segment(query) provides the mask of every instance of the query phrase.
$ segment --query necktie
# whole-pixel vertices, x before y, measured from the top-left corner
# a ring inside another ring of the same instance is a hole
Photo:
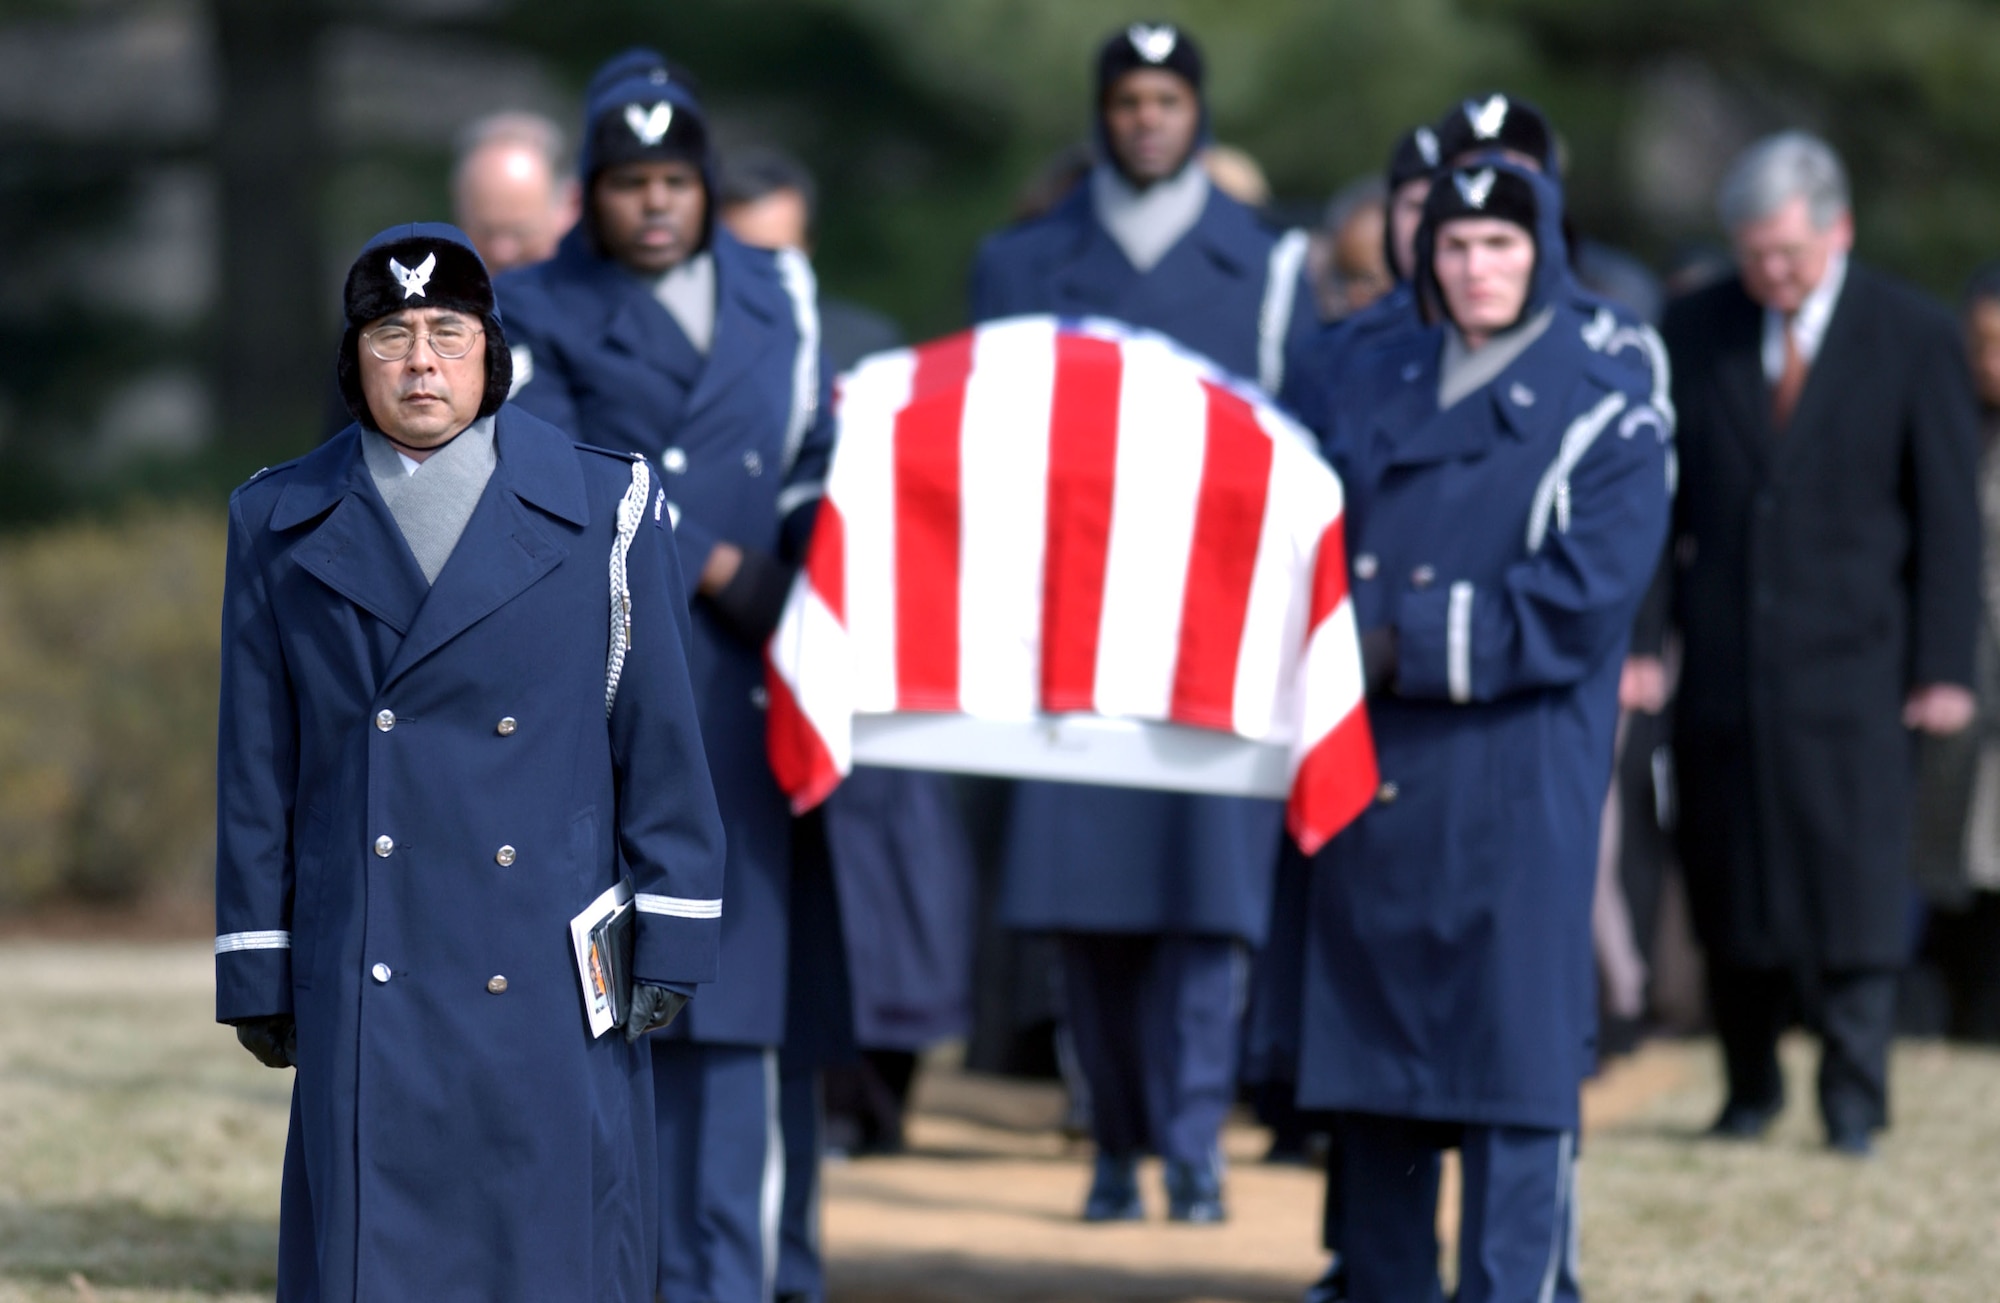
[[[1783,367],[1772,392],[1772,419],[1774,430],[1780,433],[1785,431],[1795,410],[1806,380],[1808,367],[1796,341],[1793,316],[1787,315],[1782,326],[1784,349]]]

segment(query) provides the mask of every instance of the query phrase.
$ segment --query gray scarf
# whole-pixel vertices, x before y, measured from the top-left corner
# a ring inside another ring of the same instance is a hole
[[[455,548],[498,462],[494,435],[495,417],[489,416],[473,422],[464,432],[426,459],[411,473],[393,444],[381,434],[363,430],[363,455],[371,476],[429,583],[434,583]]]
[[[1469,350],[1456,327],[1447,327],[1439,371],[1439,410],[1444,411],[1495,379],[1549,328],[1554,316],[1554,307],[1547,307],[1535,316],[1505,332],[1491,336],[1479,350]]]
[[[1192,157],[1178,174],[1142,190],[1135,188],[1111,166],[1099,163],[1090,174],[1091,198],[1097,218],[1134,267],[1142,273],[1150,271],[1198,222],[1209,198],[1210,182],[1197,157]]]
[[[704,356],[708,355],[713,337],[716,311],[716,280],[713,256],[704,250],[671,269],[656,279],[653,286],[655,297],[672,315],[696,351]]]

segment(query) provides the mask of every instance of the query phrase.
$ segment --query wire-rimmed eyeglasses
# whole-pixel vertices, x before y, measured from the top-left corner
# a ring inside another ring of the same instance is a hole
[[[483,327],[447,321],[421,334],[401,325],[388,325],[364,332],[362,336],[373,355],[384,361],[401,361],[408,357],[419,338],[427,339],[432,352],[441,359],[456,360],[466,356],[483,333]]]

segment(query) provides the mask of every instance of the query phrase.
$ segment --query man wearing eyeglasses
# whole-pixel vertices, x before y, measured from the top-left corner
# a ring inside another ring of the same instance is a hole
[[[266,1066],[296,1069],[280,1218],[279,1299],[652,1300],[657,1257],[652,1054],[639,1037],[666,1024],[718,967],[723,835],[700,739],[688,669],[690,617],[657,481],[643,461],[579,446],[546,422],[505,403],[513,364],[484,265],[456,227],[420,223],[386,230],[364,248],[347,277],[338,381],[355,422],[306,457],[258,474],[232,496],[223,631],[217,868],[216,1014]],[[630,1017],[594,1037],[570,922],[623,878],[634,892]]]

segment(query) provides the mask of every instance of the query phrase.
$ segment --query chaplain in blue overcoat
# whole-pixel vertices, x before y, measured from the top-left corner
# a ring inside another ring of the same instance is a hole
[[[1620,667],[1630,629],[1662,546],[1672,488],[1671,417],[1653,404],[1650,376],[1594,347],[1564,266],[1559,193],[1540,175],[1494,157],[1445,174],[1432,189],[1418,243],[1418,287],[1439,303],[1445,322],[1383,354],[1335,410],[1335,437],[1357,452],[1347,502],[1350,568],[1383,781],[1377,804],[1319,854],[1312,881],[1299,1104],[1339,1112],[1348,1286],[1353,1300],[1437,1300],[1435,1212],[1439,1150],[1460,1147],[1465,1171],[1460,1300],[1574,1297],[1570,1237],[1579,1086],[1594,1064],[1595,992],[1589,923],[1600,812],[1609,781]]]
[[[1002,873],[1001,914],[1012,928],[1060,934],[1067,1020],[1089,1096],[1099,1160],[1083,1215],[1093,1221],[1142,1216],[1134,1164],[1149,1150],[1166,1159],[1170,1217],[1208,1222],[1224,1216],[1217,1134],[1233,1099],[1246,950],[1263,938],[1282,811],[1270,801],[1028,782],[1013,794]],[[1027,313],[1103,316],[1157,330],[1275,394],[1315,321],[1303,274],[1305,235],[1273,233],[1251,210],[1212,187],[1198,158],[1207,137],[1200,52],[1191,37],[1169,25],[1137,23],[1110,36],[1098,54],[1095,126],[1100,162],[1050,213],[996,234],[981,248],[972,277],[972,313],[980,321]]]
[[[387,1298],[651,1300],[657,1264],[651,1052],[636,1040],[717,973],[724,848],[688,676],[689,615],[659,487],[646,465],[587,447],[505,400],[512,364],[484,266],[455,227],[396,226],[366,245],[347,278],[339,380],[356,422],[306,457],[261,473],[231,497],[222,654],[216,941],[217,1013],[266,1064],[297,1067],[283,1184],[278,1299],[321,1301]],[[569,922],[624,877],[636,892],[633,1018],[593,1040]]]
[[[783,1175],[776,1050],[786,1036],[789,927],[837,927],[836,919],[791,919],[791,812],[767,764],[763,653],[819,498],[832,437],[811,267],[801,252],[749,249],[716,222],[709,131],[699,102],[659,55],[637,50],[610,61],[587,91],[580,163],[585,213],[551,260],[499,278],[520,377],[517,403],[584,440],[650,458],[660,472],[681,565],[693,590],[694,678],[703,738],[729,843],[719,979],[666,1035],[655,1038],[662,1185],[662,1298],[756,1303],[771,1293]]]

